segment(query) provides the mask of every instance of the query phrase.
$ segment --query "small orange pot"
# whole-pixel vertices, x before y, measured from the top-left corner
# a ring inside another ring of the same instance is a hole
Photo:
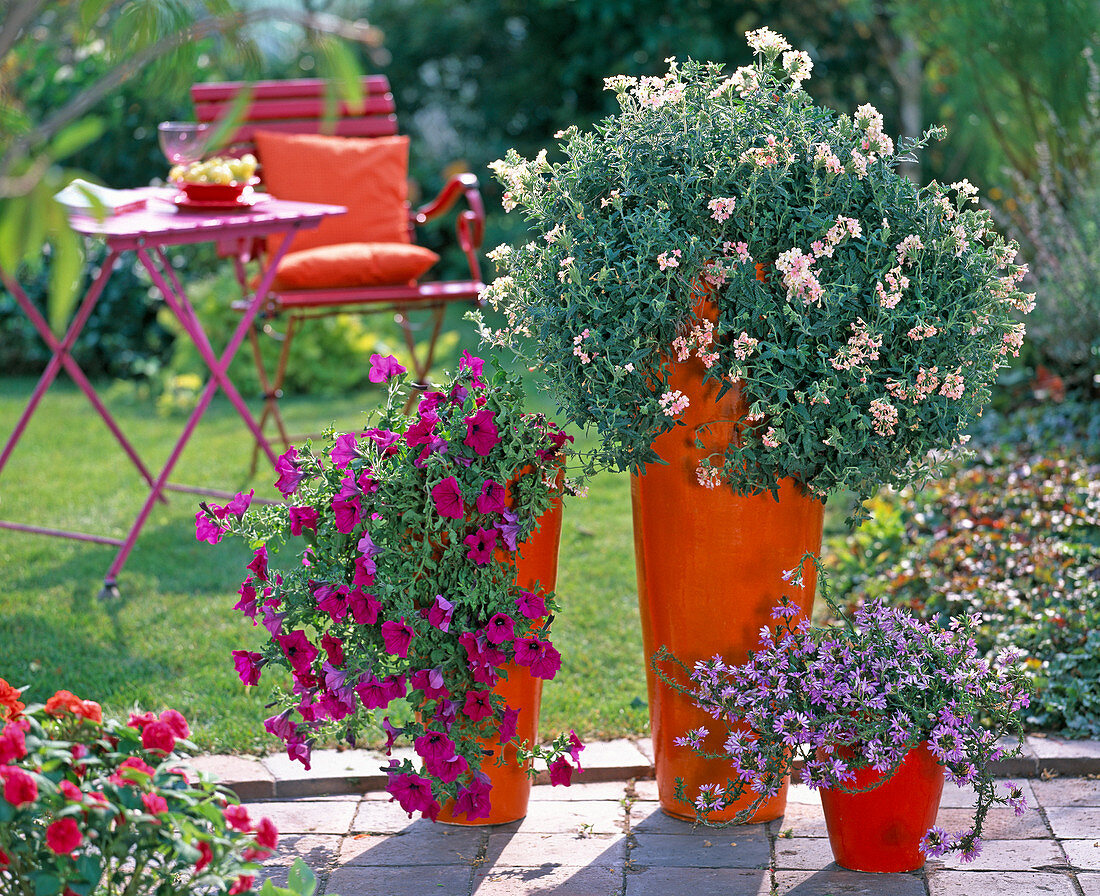
[[[889,873],[916,871],[925,864],[925,856],[919,842],[936,821],[945,779],[943,767],[924,743],[910,750],[893,776],[879,787],[860,793],[849,793],[828,789],[819,790],[832,851],[837,865],[855,871]],[[881,775],[869,767],[857,771],[853,789],[867,788],[881,779]]]
[[[501,746],[496,739],[483,741],[483,747],[492,754],[483,760],[482,769],[491,782],[489,817],[469,821],[465,815],[455,816],[452,804],[443,805],[437,821],[459,825],[483,825],[500,824],[518,820],[526,816],[532,783],[524,768],[518,764],[515,745]],[[536,581],[541,594],[555,589],[563,506],[559,500],[540,517],[539,529],[525,542],[520,545],[516,561],[516,585],[527,590],[535,590]],[[537,743],[542,680],[531,675],[529,669],[512,663],[506,666],[507,680],[500,679],[492,691],[503,697],[508,706],[520,709],[515,739]],[[497,764],[502,752],[506,760],[502,765]]]
[[[703,382],[705,367],[694,357],[685,362],[670,362],[670,389],[682,391],[691,402],[680,418],[686,423],[657,438],[652,447],[667,465],[652,464],[631,479],[636,566],[644,648],[647,659],[663,645],[688,666],[720,654],[727,663],[743,663],[757,646],[760,628],[773,623],[770,612],[785,594],[808,616],[812,609],[817,572],[811,563],[803,569],[804,587],[799,589],[783,581],[782,573],[797,566],[806,552],[820,553],[825,504],[804,494],[792,479],[780,482],[778,502],[770,495],[738,496],[724,483],[711,490],[700,485],[695,474],[700,459],[723,450],[736,435],[747,410],[736,387],[718,400],[718,380]],[[723,740],[713,719],[684,696],[662,683],[647,665],[647,680],[656,775],[662,810],[675,817],[694,818],[694,810],[674,797],[676,779],[681,778],[691,799],[705,783],[724,785],[731,774],[730,763],[700,758],[691,748],[674,744],[673,739],[703,725],[712,731],[702,745],[711,753],[721,753]],[[782,815],[786,802],[786,789],[763,804],[750,820],[761,823]],[[716,821],[730,820],[752,800],[748,798],[709,816]],[[698,310],[715,320],[714,306],[703,305]],[[696,447],[697,436],[705,448]]]

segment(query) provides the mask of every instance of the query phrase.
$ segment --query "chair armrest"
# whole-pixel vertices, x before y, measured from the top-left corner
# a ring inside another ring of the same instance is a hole
[[[464,197],[468,208],[459,213],[456,220],[456,231],[459,244],[468,259],[472,278],[480,281],[480,265],[476,255],[481,246],[485,227],[485,212],[477,178],[473,173],[462,173],[453,176],[433,200],[417,209],[413,214],[414,223],[420,225],[440,216],[450,210],[460,197]]]

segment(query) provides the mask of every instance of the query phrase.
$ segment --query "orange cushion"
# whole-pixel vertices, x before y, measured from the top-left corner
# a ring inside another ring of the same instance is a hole
[[[280,263],[274,281],[273,289],[302,289],[392,285],[404,284],[416,279],[440,259],[437,254],[428,249],[403,243],[349,243],[315,248],[288,253]]]
[[[264,181],[270,194],[280,199],[341,205],[348,207],[348,214],[325,218],[316,229],[302,231],[295,237],[288,251],[294,252],[315,247],[344,243],[409,243],[409,215],[407,207],[408,138],[403,136],[376,138],[351,138],[258,131],[254,136]],[[282,237],[269,238],[268,252],[274,251]]]

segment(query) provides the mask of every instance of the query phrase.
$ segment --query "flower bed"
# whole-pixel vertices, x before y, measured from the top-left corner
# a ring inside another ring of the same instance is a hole
[[[874,517],[858,532],[830,543],[836,589],[852,603],[878,597],[943,619],[976,613],[982,616],[976,632],[980,649],[990,653],[1008,646],[1022,650],[1037,691],[1026,722],[1032,726],[1086,737],[1100,734],[1100,529],[1100,466],[1052,457],[1019,457],[959,470],[919,492],[909,488],[897,495],[880,495],[873,504]]]

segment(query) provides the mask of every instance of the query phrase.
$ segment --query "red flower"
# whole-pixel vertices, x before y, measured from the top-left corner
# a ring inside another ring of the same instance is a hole
[[[250,831],[252,826],[247,808],[240,805],[235,804],[226,806],[223,812],[226,821],[229,826],[234,829],[246,833]]]
[[[259,845],[265,848],[273,850],[277,849],[278,839],[278,832],[274,824],[270,818],[264,817],[260,821],[256,826],[255,831],[256,840]]]
[[[57,690],[55,694],[48,699],[45,705],[45,713],[58,717],[62,716],[67,711],[72,711],[73,706],[81,703],[80,698],[76,697],[73,693],[67,690]]]
[[[200,853],[200,857],[195,865],[195,873],[197,874],[213,861],[213,856],[212,850],[209,843],[205,841],[201,841],[196,845]]]
[[[7,719],[16,719],[26,707],[19,699],[21,692],[13,687],[4,679],[0,677],[0,721]]]
[[[159,720],[148,724],[142,729],[141,741],[144,749],[152,751],[160,751],[167,755],[175,748],[176,737],[172,728],[168,723]]]
[[[69,781],[63,779],[58,786],[61,793],[68,799],[74,802],[83,802],[83,794],[81,790]]]
[[[48,826],[46,833],[46,840],[48,848],[56,854],[61,855],[67,855],[73,852],[83,841],[83,836],[74,818],[66,817],[57,820]]]
[[[142,795],[142,801],[147,813],[155,815],[168,811],[168,805],[166,800],[160,795],[153,793],[146,793]]]
[[[10,860],[6,853],[0,848],[0,867],[4,867],[10,864]]]
[[[94,701],[88,700],[77,700],[70,708],[73,713],[79,717],[83,718],[96,723],[101,723],[103,720],[102,710],[100,704]]]
[[[4,780],[3,796],[6,801],[17,808],[25,804],[32,803],[37,799],[38,789],[35,781],[27,772],[13,766],[0,766],[0,779]]]
[[[167,709],[162,712],[159,717],[160,721],[166,723],[171,729],[177,738],[187,738],[190,734],[190,730],[187,722],[184,716],[174,709]]]
[[[151,712],[146,712],[142,713],[131,713],[128,723],[128,727],[132,727],[140,730],[150,723],[157,720],[155,715]]]
[[[26,755],[25,737],[22,729],[14,723],[9,723],[4,726],[0,735],[0,765],[8,765],[12,763]]]
[[[248,892],[252,889],[254,881],[254,875],[241,874],[229,890],[229,896],[235,896]]]

